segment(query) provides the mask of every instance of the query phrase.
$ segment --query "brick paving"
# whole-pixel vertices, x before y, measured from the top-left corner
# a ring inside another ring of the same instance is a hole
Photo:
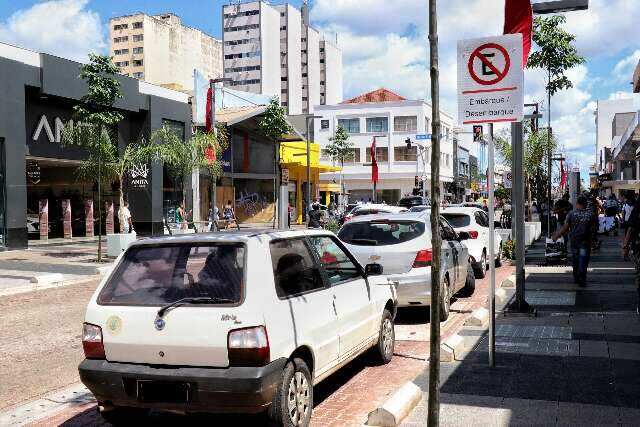
[[[397,341],[394,358],[389,364],[381,366],[375,364],[368,355],[364,355],[353,361],[320,384],[314,388],[315,405],[311,427],[337,427],[360,426],[366,422],[368,413],[381,404],[402,385],[418,376],[429,364],[426,360],[429,350],[429,341],[406,341]],[[458,299],[453,302],[451,315],[447,322],[442,324],[442,340],[458,332],[466,319],[473,310],[486,304],[488,293],[488,273],[487,278],[476,281],[476,291],[472,297]],[[34,426],[64,425],[69,426],[106,425],[95,411],[95,403],[82,403],[84,404],[64,408],[59,412],[30,424]],[[151,417],[160,424],[182,424],[197,425],[207,423],[223,425],[268,425],[262,417],[250,417],[238,415],[229,415],[194,416],[186,418],[168,414],[156,414]],[[513,269],[509,265],[496,269],[496,285],[499,286],[503,279],[509,276]],[[429,328],[428,323],[416,324],[415,328]],[[401,311],[399,315],[400,323],[404,315]],[[426,317],[428,312],[424,309],[421,313]]]

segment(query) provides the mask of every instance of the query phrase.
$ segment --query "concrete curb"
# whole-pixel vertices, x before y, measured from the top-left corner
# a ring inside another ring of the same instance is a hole
[[[507,278],[503,280],[501,284],[501,288],[514,288],[516,283],[516,277],[514,273]]]
[[[14,287],[0,290],[0,297],[8,296],[25,293],[69,286],[81,284],[90,283],[99,279],[99,276],[95,275],[82,278],[70,280],[65,280],[61,282],[57,282],[42,284],[33,283],[25,286]]]
[[[63,281],[63,276],[59,273],[51,273],[47,274],[44,274],[32,276],[29,281],[37,285],[46,285],[50,284],[59,283]]]
[[[402,421],[422,399],[422,392],[420,388],[412,382],[408,381],[398,390],[382,405],[368,414],[368,419],[365,425],[369,426],[390,427],[397,427]]]
[[[475,326],[484,328],[488,325],[490,314],[486,308],[482,307],[474,310],[470,317],[467,318],[464,324],[466,326]]]
[[[448,338],[441,344],[440,357],[441,362],[452,362],[455,360],[457,360],[464,350],[464,339],[457,334],[455,334]]]
[[[495,301],[497,305],[502,304],[506,301],[508,297],[507,292],[504,288],[499,288],[495,290]],[[487,296],[485,307],[489,307],[490,297],[491,296]]]

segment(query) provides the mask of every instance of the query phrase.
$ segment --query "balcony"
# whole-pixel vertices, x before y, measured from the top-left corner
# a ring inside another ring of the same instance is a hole
[[[640,112],[636,112],[625,132],[621,135],[619,141],[617,138],[612,141],[613,155],[613,160],[617,161],[626,160],[631,160],[635,159],[638,153],[640,145]]]

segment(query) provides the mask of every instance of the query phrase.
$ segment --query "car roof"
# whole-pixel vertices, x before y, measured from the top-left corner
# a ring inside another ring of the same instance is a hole
[[[187,244],[218,243],[242,243],[258,237],[266,238],[270,240],[318,235],[330,235],[334,234],[325,230],[318,230],[306,229],[302,230],[270,229],[251,229],[247,230],[185,234],[173,236],[165,236],[140,239],[131,244],[131,247],[136,246],[141,246],[167,244],[176,244],[183,243]]]
[[[415,219],[424,221],[425,217],[422,212],[410,212],[406,212],[387,214],[375,215],[357,216],[345,224],[345,226],[351,224],[361,222],[368,222],[378,220],[403,221]]]
[[[481,209],[476,207],[462,206],[457,206],[455,207],[447,207],[442,210],[441,213],[457,213],[472,214],[479,211],[484,211]]]

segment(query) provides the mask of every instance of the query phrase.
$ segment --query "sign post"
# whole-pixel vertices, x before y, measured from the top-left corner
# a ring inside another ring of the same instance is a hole
[[[490,273],[489,288],[490,292],[489,359],[490,366],[495,366],[495,258],[494,165],[494,147],[493,124],[497,122],[521,122],[523,118],[523,95],[524,75],[522,69],[522,35],[518,33],[494,37],[463,40],[458,41],[458,120],[463,125],[473,125],[474,141],[482,132],[481,124],[489,123],[487,184],[489,196],[489,258]],[[516,174],[523,172],[515,170]]]

